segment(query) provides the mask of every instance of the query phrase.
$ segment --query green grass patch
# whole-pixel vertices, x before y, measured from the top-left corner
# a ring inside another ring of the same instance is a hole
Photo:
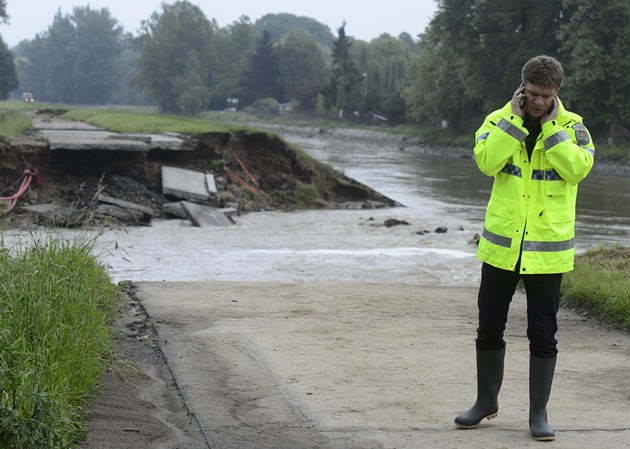
[[[603,246],[590,250],[583,254],[576,256],[575,268],[573,272],[567,273],[563,276],[562,295],[571,305],[585,307],[603,319],[626,329],[630,329],[630,248],[619,245]]]
[[[14,138],[28,129],[32,126],[32,121],[28,116],[17,110],[13,110],[9,111],[0,112],[0,135],[4,136],[10,139]]]
[[[84,122],[116,132],[123,133],[165,133],[170,132],[184,134],[199,134],[209,132],[232,132],[236,127],[227,124],[211,122],[204,120],[169,115],[153,114],[101,109],[83,108],[71,109],[64,114],[65,118]]]
[[[630,162],[630,145],[626,146],[618,145],[598,145],[596,140],[596,160],[601,160],[609,162],[623,162],[627,163]]]
[[[95,238],[81,237],[71,241],[58,237],[27,235],[28,244],[20,243],[11,248],[6,247],[0,234],[0,449],[70,448],[84,435],[82,406],[95,388],[110,359],[112,347],[111,323],[115,317],[119,303],[117,287],[112,284],[105,269],[93,254]]]

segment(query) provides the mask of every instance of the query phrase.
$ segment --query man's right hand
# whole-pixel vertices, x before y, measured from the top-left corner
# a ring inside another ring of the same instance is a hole
[[[512,111],[514,115],[518,115],[519,117],[524,118],[525,114],[525,108],[526,100],[525,87],[523,83],[521,83],[518,89],[514,93],[511,102]]]

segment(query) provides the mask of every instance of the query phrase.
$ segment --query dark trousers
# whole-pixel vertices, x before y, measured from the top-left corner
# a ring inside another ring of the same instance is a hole
[[[560,287],[562,274],[546,274],[522,275],[518,273],[519,267],[514,271],[503,270],[484,263],[482,267],[482,277],[478,296],[479,324],[477,331],[476,348],[482,351],[498,350],[505,346],[504,336],[509,308],[519,280],[523,278],[527,299],[527,334],[529,341],[530,354],[540,358],[554,358],[557,353],[555,335],[557,331],[557,322],[556,317],[559,307]]]

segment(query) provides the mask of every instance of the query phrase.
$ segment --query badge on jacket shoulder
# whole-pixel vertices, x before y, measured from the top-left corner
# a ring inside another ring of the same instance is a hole
[[[575,133],[576,139],[578,144],[582,145],[586,145],[591,142],[590,141],[590,137],[588,132],[586,128],[583,124],[578,123],[573,126]]]

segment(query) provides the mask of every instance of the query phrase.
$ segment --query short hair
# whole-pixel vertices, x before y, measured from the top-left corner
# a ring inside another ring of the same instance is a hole
[[[544,55],[540,55],[530,59],[522,68],[522,82],[546,86],[550,86],[559,89],[562,84],[564,76],[564,71],[560,62],[556,59],[550,56]]]

